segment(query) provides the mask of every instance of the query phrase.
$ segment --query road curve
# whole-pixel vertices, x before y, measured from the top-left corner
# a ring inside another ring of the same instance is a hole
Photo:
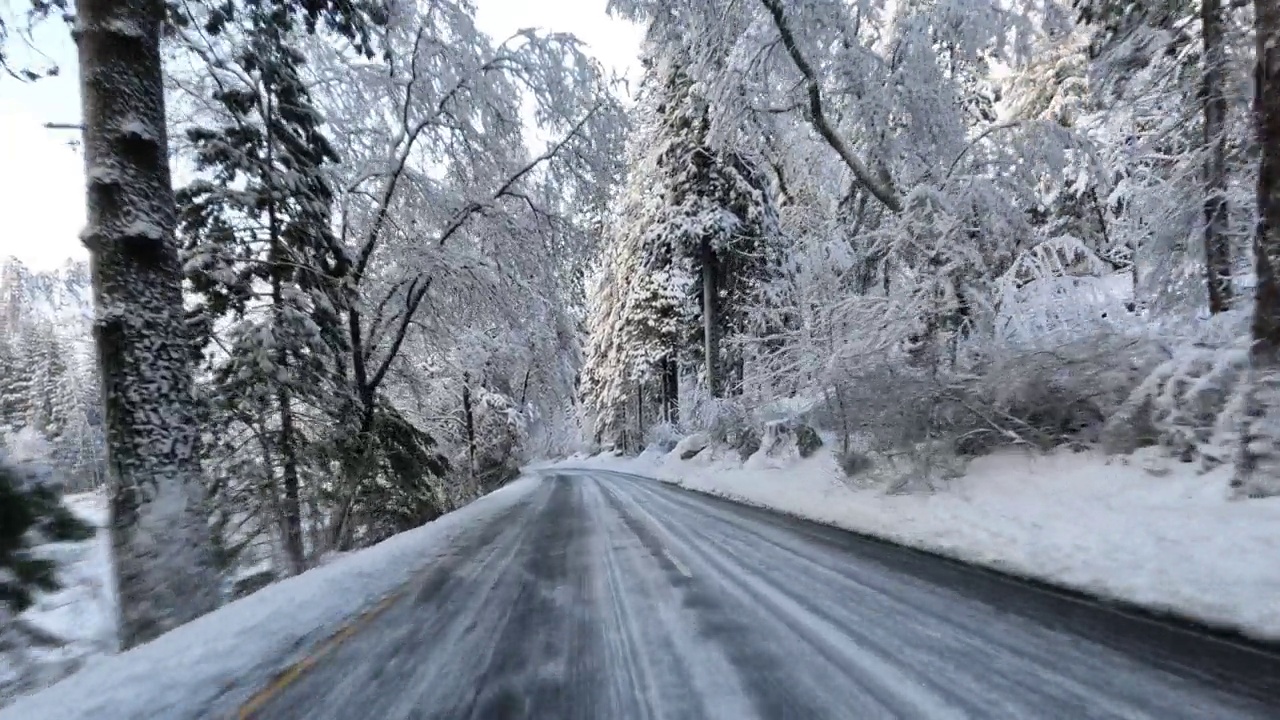
[[[253,717],[288,720],[545,718],[551,720],[830,718],[842,720],[992,718],[1215,720],[1280,717],[1280,657],[1075,600],[984,572],[834,530],[624,475],[584,470],[547,473],[528,501],[489,522],[412,586],[410,592],[271,698]]]

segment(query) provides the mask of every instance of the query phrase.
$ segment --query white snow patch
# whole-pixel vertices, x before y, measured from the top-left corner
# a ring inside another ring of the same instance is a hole
[[[21,698],[0,712],[0,720],[94,720],[167,719],[223,717],[284,667],[306,653],[308,649],[364,610],[400,588],[450,550],[455,539],[465,527],[521,502],[539,481],[526,477],[420,528],[393,537],[373,547],[341,556],[305,573],[276,583],[122,654],[104,658],[48,689]]]
[[[1196,619],[1262,639],[1280,639],[1280,521],[1280,498],[1233,500],[1229,495],[1230,465],[1200,474],[1197,465],[1156,461],[1154,448],[1123,457],[1062,451],[1043,456],[1013,450],[971,461],[964,475],[935,493],[888,495],[879,487],[862,487],[846,479],[827,450],[783,468],[746,469],[726,456],[714,462],[681,462],[676,455],[630,459],[602,456],[563,462],[562,466],[605,468],[651,476],[692,489],[788,513],[1014,573]],[[1158,465],[1159,477],[1144,469]]]

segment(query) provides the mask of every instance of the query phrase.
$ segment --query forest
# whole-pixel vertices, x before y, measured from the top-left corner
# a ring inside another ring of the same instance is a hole
[[[948,464],[1006,447],[1100,447],[1117,455],[1155,444],[1182,463],[1235,466],[1231,489],[1242,500],[1280,493],[1280,280],[1280,2],[1049,0],[609,0],[608,12],[646,27],[639,86],[628,87],[572,35],[533,28],[502,39],[480,32],[470,0],[39,0],[10,7],[0,30],[1,84],[38,82],[56,68],[14,60],[33,23],[65,23],[78,47],[90,262],[43,274],[9,260],[0,276],[0,423],[10,455],[4,481],[18,489],[44,487],[16,470],[34,464],[67,491],[109,487],[123,646],[137,645],[250,590],[430,521],[515,478],[527,462],[572,454],[670,449],[690,437],[749,456],[786,434],[797,445],[829,443],[850,476],[887,461],[902,469],[895,491],[933,490]],[[0,540],[0,601],[9,601],[7,564],[48,536],[36,516]]]

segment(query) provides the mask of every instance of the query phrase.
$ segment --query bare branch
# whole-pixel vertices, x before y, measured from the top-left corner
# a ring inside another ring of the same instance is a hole
[[[782,0],[760,0],[770,13],[788,54],[804,78],[808,96],[808,114],[814,127],[827,143],[839,154],[856,178],[884,205],[894,212],[902,211],[902,202],[890,184],[875,177],[867,167],[854,153],[847,143],[836,131],[826,116],[823,106],[820,85],[813,69],[804,57],[785,17]]]

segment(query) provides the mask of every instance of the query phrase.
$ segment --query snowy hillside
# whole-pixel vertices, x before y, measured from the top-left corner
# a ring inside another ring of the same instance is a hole
[[[53,322],[58,327],[77,332],[86,330],[93,315],[92,291],[87,263],[82,261],[69,261],[58,270],[43,272],[33,271],[15,258],[0,259],[0,311],[8,318],[19,312],[30,313]]]

